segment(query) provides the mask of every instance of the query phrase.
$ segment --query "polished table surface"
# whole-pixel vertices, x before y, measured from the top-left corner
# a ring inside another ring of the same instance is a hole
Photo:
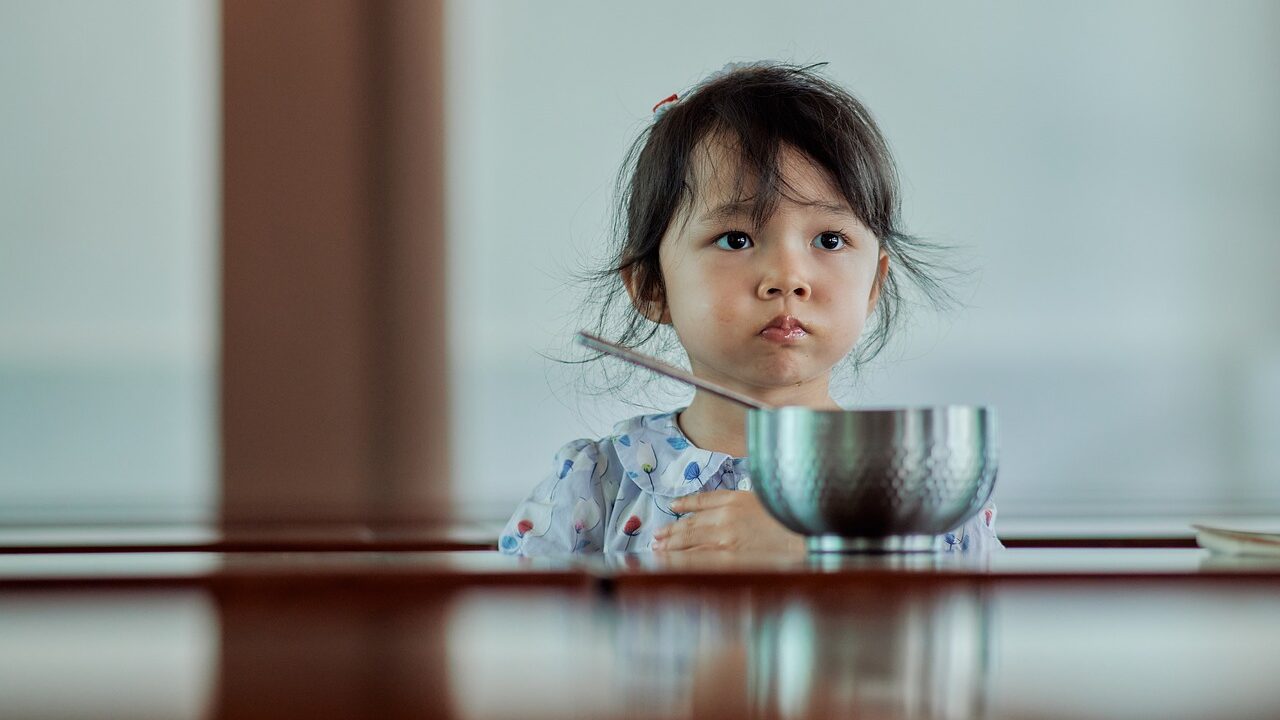
[[[497,538],[506,520],[502,518],[494,520],[426,520],[389,523],[315,521],[239,522],[133,522],[0,524],[0,554],[43,552],[173,552],[196,551],[231,552],[285,550],[328,551],[390,550],[395,551],[497,550]],[[1143,518],[1127,517],[1101,518],[1001,518],[1000,538],[1009,548],[1044,547],[1196,547],[1192,522],[1246,529],[1280,531],[1280,519],[1273,516],[1233,516],[1227,517]]]
[[[0,555],[0,717],[443,717],[474,718],[662,717],[1069,718],[1280,718],[1280,560],[1220,557],[1198,549],[1009,549],[981,559],[958,556],[841,557],[699,555],[520,559],[487,552],[62,553]]]
[[[229,552],[284,550],[324,551],[349,551],[370,550],[403,551],[495,550],[502,522],[432,521],[397,523],[336,522],[293,522],[240,523],[214,522],[41,523],[0,525],[0,553],[129,552],[183,552],[196,551]]]
[[[975,556],[959,553],[913,553],[894,555],[746,555],[710,552],[660,555],[645,553],[521,558],[488,551],[414,551],[116,552],[0,553],[0,588],[43,586],[219,584],[230,582],[350,582],[382,584],[518,585],[633,586],[696,583],[706,585],[822,586],[835,581],[943,582],[948,581],[1127,579],[1161,578],[1241,580],[1280,579],[1280,558],[1222,555],[1196,548],[1038,548],[1006,549]]]

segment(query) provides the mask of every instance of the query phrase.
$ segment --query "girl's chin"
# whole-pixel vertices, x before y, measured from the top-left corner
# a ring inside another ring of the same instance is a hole
[[[792,388],[829,376],[831,368],[825,367],[809,353],[797,353],[795,348],[780,348],[762,343],[753,347],[744,348],[736,352],[721,352],[713,363],[694,362],[695,369],[709,372],[707,377],[750,394]]]
[[[815,379],[822,374],[814,368],[807,367],[807,363],[796,363],[770,363],[762,367],[752,368],[751,372],[741,374],[743,382],[761,390],[779,390],[797,387]]]

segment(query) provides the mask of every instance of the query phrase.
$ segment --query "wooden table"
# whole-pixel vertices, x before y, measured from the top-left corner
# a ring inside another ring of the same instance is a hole
[[[427,521],[396,523],[288,522],[229,523],[225,522],[56,524],[0,525],[0,553],[167,552],[207,551],[211,552],[320,551],[425,551],[494,550],[505,519],[482,521]],[[998,525],[1003,543],[1010,548],[1073,548],[1096,547],[1131,548],[1193,548],[1197,546],[1191,522],[1216,520],[1223,526],[1280,530],[1280,519],[1237,516],[1225,518],[1142,519],[1138,518],[1086,519],[1073,520],[1020,519],[1004,520]]]
[[[124,523],[0,525],[0,554],[25,553],[206,552],[325,551],[431,551],[496,550],[501,523],[434,522],[390,524],[323,522],[228,523],[224,522],[148,523]]]
[[[524,560],[486,552],[11,553],[0,557],[0,717],[388,717],[533,718],[603,717],[1222,718],[1280,717],[1280,561],[1220,558],[1196,549],[1010,549],[980,560],[949,556],[815,558],[706,556],[667,559],[649,555]]]

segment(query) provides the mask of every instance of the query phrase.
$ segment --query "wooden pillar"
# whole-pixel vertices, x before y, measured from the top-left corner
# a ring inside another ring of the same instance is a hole
[[[222,463],[222,518],[228,523],[323,521],[392,522],[448,517],[448,452],[443,169],[443,0],[415,2],[340,0],[223,0],[223,189],[221,409]]]

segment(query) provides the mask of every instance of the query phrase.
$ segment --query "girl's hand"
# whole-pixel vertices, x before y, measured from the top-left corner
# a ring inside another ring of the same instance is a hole
[[[664,552],[691,550],[731,550],[804,552],[805,547],[803,537],[788,530],[769,515],[753,492],[732,490],[718,490],[683,497],[672,502],[671,509],[679,514],[692,513],[658,530],[655,534],[654,550]]]

